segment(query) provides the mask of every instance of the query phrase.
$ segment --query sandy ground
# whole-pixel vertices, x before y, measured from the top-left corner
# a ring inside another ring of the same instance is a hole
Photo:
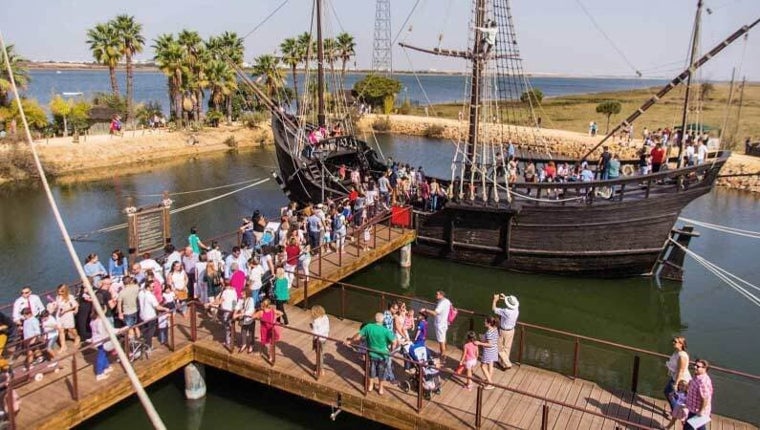
[[[198,132],[174,131],[128,131],[122,136],[98,135],[80,137],[79,143],[74,143],[71,137],[39,140],[37,144],[43,164],[50,175],[64,180],[68,177],[86,180],[111,176],[116,168],[120,172],[137,172],[149,165],[168,160],[195,157],[205,154],[224,152],[232,149],[252,147],[272,143],[271,129],[267,122],[254,129],[238,126],[222,126],[218,128],[207,128]],[[456,120],[428,117],[390,115],[393,133],[420,135],[432,124],[443,127],[443,137],[455,139],[466,131],[464,125]],[[599,140],[585,134],[563,130],[543,129],[542,133],[551,143],[553,149],[565,154],[575,156],[584,152]],[[722,174],[760,173],[760,158],[734,153],[724,168]],[[760,192],[760,176],[721,178],[718,184],[729,188]],[[359,124],[360,129],[369,130],[376,117],[367,115]],[[9,145],[0,145],[0,157],[7,159],[13,151]],[[24,145],[19,145],[17,152],[28,153]],[[620,152],[630,152],[633,148],[620,148]],[[528,133],[529,129],[518,129],[517,133]],[[12,179],[6,174],[5,181]],[[14,175],[20,179],[25,175]]]

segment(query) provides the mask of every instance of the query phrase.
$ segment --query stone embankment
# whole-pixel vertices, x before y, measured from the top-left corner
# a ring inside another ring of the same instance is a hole
[[[216,153],[241,148],[248,148],[273,143],[273,138],[270,125],[267,121],[254,128],[239,126],[221,126],[217,128],[206,128],[198,132],[159,130],[155,131],[149,130],[126,131],[123,135],[102,135],[80,136],[77,143],[72,137],[36,140],[37,148],[44,167],[49,176],[58,177],[76,176],[81,179],[94,179],[111,176],[117,172],[130,171],[139,171],[152,163],[175,159],[185,160],[204,154]],[[26,179],[36,175],[29,148],[23,141],[15,144],[0,144],[0,178],[0,182]]]
[[[444,118],[397,115],[366,115],[359,121],[358,128],[363,131],[371,131],[375,122],[388,120],[387,129],[389,133],[431,137],[454,140],[465,140],[467,135],[467,122]],[[600,137],[592,137],[582,133],[553,129],[541,129],[541,134],[549,147],[554,154],[580,158],[584,154],[599,141]],[[721,171],[721,175],[760,173],[760,158],[734,153]],[[516,141],[524,139],[531,141],[534,130],[528,127],[512,126],[505,127],[504,131],[497,125],[485,124],[486,138],[495,141],[506,141],[508,137],[502,136],[502,132],[513,137]],[[760,193],[760,176],[746,176],[742,177],[720,178],[716,184],[723,187]],[[619,154],[621,158],[635,158],[637,149],[641,145],[641,141],[634,141],[629,147],[612,140],[609,145],[612,152]],[[600,149],[588,158],[594,159],[601,151]]]

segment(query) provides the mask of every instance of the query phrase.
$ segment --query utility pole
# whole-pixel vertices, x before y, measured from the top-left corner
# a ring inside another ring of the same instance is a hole
[[[392,75],[392,48],[390,4],[390,0],[376,0],[376,7],[373,46],[372,71],[382,74]]]

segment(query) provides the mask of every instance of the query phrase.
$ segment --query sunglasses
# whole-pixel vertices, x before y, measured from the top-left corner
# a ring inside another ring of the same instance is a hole
[[[702,364],[696,364],[695,363],[694,368],[705,368],[706,366]]]

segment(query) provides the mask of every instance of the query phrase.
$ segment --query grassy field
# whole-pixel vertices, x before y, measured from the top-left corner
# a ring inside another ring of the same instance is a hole
[[[593,120],[599,124],[599,133],[604,134],[606,127],[606,115],[596,113],[596,107],[601,101],[612,100],[619,101],[622,105],[621,113],[610,118],[610,128],[615,126],[653,95],[659,88],[557,97],[544,99],[537,115],[542,117],[542,127],[581,132],[587,132],[589,122]],[[760,84],[746,84],[744,91],[744,97],[739,126],[736,134],[738,103],[738,85],[736,86],[724,137],[740,144],[749,136],[754,141],[760,141]],[[662,100],[653,106],[635,122],[634,136],[640,138],[644,127],[654,130],[680,124],[684,93],[684,88],[674,90]],[[720,129],[724,122],[729,92],[729,84],[714,84],[714,91],[710,92],[703,104],[700,115],[704,124]],[[434,105],[430,112],[440,117],[457,118],[458,113],[464,109],[461,104]],[[424,107],[412,107],[410,114],[417,115],[424,115]]]

